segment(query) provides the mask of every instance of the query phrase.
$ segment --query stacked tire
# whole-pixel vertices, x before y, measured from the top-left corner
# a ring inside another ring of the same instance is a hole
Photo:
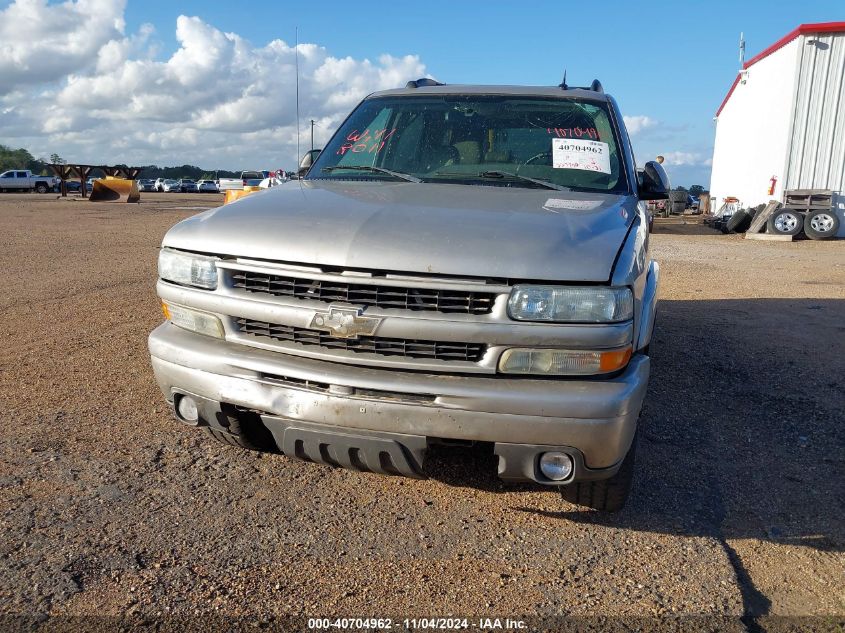
[[[745,233],[750,226],[755,214],[752,209],[739,209],[728,219],[724,225],[724,233]]]
[[[840,220],[834,211],[829,209],[813,210],[806,212],[802,212],[786,207],[781,207],[772,214],[767,223],[767,232],[778,235],[793,236],[798,236],[802,231],[808,238],[816,240],[825,240],[836,236],[840,226]]]

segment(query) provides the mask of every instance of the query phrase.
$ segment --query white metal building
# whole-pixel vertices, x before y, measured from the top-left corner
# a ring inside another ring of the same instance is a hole
[[[729,197],[738,198],[742,206],[754,206],[772,199],[782,200],[784,189],[830,189],[834,191],[834,204],[841,219],[839,236],[845,236],[845,21],[802,25],[745,63],[716,114],[716,131],[710,190],[715,210]]]

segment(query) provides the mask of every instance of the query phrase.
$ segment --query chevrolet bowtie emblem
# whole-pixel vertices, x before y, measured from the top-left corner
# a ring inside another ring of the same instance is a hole
[[[330,307],[328,311],[322,311],[316,312],[310,323],[310,328],[325,331],[339,338],[355,338],[359,336],[368,336],[373,334],[382,319],[380,318],[362,316],[362,310],[357,308],[348,308]]]

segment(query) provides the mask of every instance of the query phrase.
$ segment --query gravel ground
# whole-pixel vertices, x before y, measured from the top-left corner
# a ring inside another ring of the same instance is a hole
[[[109,205],[43,195],[0,195],[0,265],[3,269],[0,399],[7,421],[0,438],[0,629],[21,623],[8,616],[98,616],[69,622],[82,629],[110,622],[105,616],[128,616],[133,623],[205,623],[242,615],[281,623],[286,615],[407,617],[455,614],[465,616],[607,616],[602,625],[664,623],[756,631],[842,625],[844,612],[845,463],[845,242],[747,242],[680,219],[658,221],[652,249],[664,276],[633,499],[615,517],[579,510],[548,491],[499,483],[490,450],[441,449],[430,456],[431,479],[421,481],[354,473],[224,446],[172,420],[151,374],[145,336],[162,320],[154,290],[156,248],[168,226],[202,208],[219,205],[219,196],[146,194],[140,205]]]

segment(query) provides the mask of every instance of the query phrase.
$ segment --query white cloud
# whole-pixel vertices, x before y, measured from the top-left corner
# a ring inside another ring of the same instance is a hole
[[[623,117],[625,125],[630,136],[634,136],[642,131],[656,126],[658,122],[656,120],[644,115],[637,115],[629,116],[625,115]]]
[[[123,17],[125,0],[78,0],[46,8],[46,0],[16,0],[0,16],[0,87],[0,136],[4,143],[27,147],[36,157],[56,152],[71,162],[148,164],[196,164],[207,167],[236,168],[290,167],[296,159],[295,74],[296,50],[280,39],[258,47],[234,33],[225,33],[197,17],[179,16],[176,22],[177,50],[167,59],[156,59],[151,25],[143,25],[136,34],[125,35]],[[427,74],[419,57],[382,55],[375,60],[332,56],[326,48],[314,43],[303,43],[298,46],[300,77],[300,104],[303,144],[308,138],[307,119],[317,120],[316,139],[320,144],[364,95],[376,90],[402,86],[407,81]],[[61,20],[29,20],[26,37],[19,37],[4,26],[11,17],[32,16],[43,11],[61,13]],[[35,72],[20,61],[29,58],[49,61]],[[71,59],[58,62],[50,58],[63,51]],[[46,90],[47,98],[34,98]]]
[[[0,12],[0,95],[19,87],[57,80],[72,72],[92,66],[96,62],[99,51],[111,41],[122,39],[125,24],[123,18],[126,0],[76,0],[48,6],[47,0],[17,0]]]
[[[663,154],[666,164],[673,166],[707,166],[712,163],[712,159],[697,152],[672,151]]]

